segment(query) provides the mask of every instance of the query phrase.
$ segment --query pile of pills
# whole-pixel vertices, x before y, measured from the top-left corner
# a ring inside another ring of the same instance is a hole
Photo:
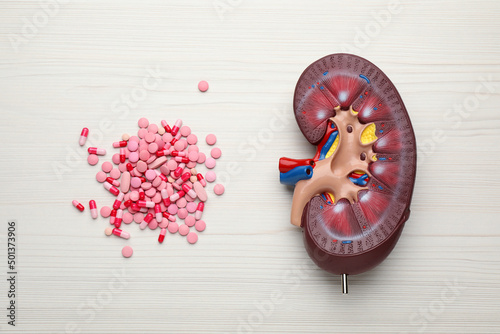
[[[136,136],[123,135],[122,140],[112,144],[119,151],[112,156],[112,162],[106,161],[102,163],[101,170],[96,175],[96,180],[116,198],[111,206],[103,206],[100,210],[101,217],[108,218],[112,227],[105,228],[105,234],[109,236],[113,235],[126,239],[130,239],[130,233],[121,228],[123,224],[137,223],[142,230],[147,227],[152,230],[159,228],[158,242],[163,243],[167,230],[172,234],[178,233],[186,238],[192,245],[198,241],[198,234],[191,229],[201,232],[205,230],[206,225],[202,218],[203,213],[208,196],[206,190],[207,182],[215,182],[217,174],[212,170],[216,165],[216,161],[222,154],[218,147],[213,147],[208,158],[197,146],[198,139],[188,126],[182,126],[182,120],[177,120],[172,128],[163,120],[161,126],[151,123],[144,117],[138,120],[139,129]],[[106,149],[89,147],[88,164],[97,165],[100,157],[106,155]],[[95,200],[89,200],[89,206],[93,220],[99,216]],[[79,144],[84,146],[89,133],[88,129],[84,128],[81,133]],[[224,194],[224,185],[217,184],[212,188],[215,195]],[[129,246],[125,246],[122,251],[123,256],[128,257],[132,256],[134,250]],[[207,144],[213,146],[217,140],[215,135],[210,134],[206,136]],[[204,176],[195,169],[200,164],[204,164],[209,170]],[[84,206],[74,199],[73,204],[79,211],[84,211]]]

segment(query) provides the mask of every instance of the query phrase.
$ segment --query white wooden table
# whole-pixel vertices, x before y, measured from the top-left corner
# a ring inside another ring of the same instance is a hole
[[[38,1],[4,1],[0,3],[0,155],[2,191],[0,195],[0,332],[5,333],[424,333],[498,333],[500,329],[500,209],[499,204],[500,50],[500,4],[496,1],[425,1],[397,3],[389,1],[306,1],[221,0],[177,2],[171,1],[53,1],[44,10]],[[338,279],[314,267],[303,248],[301,231],[288,223],[292,192],[278,182],[277,162],[280,156],[303,158],[312,156],[314,150],[301,135],[292,115],[292,99],[295,82],[308,64],[325,55],[343,51],[355,53],[374,62],[393,80],[403,97],[415,129],[419,150],[419,163],[411,217],[396,248],[386,261],[370,272],[350,278],[350,293],[342,296]],[[77,142],[82,126],[90,127],[94,141],[111,151],[111,144],[125,132],[136,131],[139,116],[154,120],[182,118],[201,137],[215,131],[224,154],[215,171],[227,175],[225,196],[210,198],[205,215],[207,229],[193,247],[178,235],[168,235],[163,246],[156,241],[158,231],[140,231],[136,224],[129,227],[133,237],[128,241],[104,236],[105,219],[91,220],[88,211],[80,215],[71,205],[72,199],[95,199],[99,206],[109,204],[111,198],[93,178],[98,168],[89,166]],[[7,220],[17,219],[17,247],[16,328],[7,325]],[[124,260],[119,251],[127,243],[135,249],[134,257]],[[199,80],[210,82],[209,92],[202,94],[196,89]],[[270,117],[278,117],[283,127],[275,128]]]

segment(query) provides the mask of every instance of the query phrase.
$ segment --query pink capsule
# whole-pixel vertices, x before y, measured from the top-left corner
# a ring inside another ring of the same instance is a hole
[[[79,211],[83,212],[84,210],[84,206],[82,204],[75,200],[72,201],[73,206],[75,206]]]
[[[169,154],[171,154],[171,156],[176,157],[182,157],[187,155],[187,153],[183,151],[173,151]]]
[[[117,211],[113,209],[110,214],[110,224],[112,225],[114,224],[117,212]]]
[[[130,238],[130,234],[127,232],[117,228],[114,228],[112,231],[113,234],[120,237],[125,239],[129,239]]]
[[[168,178],[167,177],[157,170],[155,170],[156,173],[158,177],[160,177],[161,180],[165,182],[168,182]]]
[[[126,166],[126,168],[128,172],[132,172],[134,168],[131,163],[127,163]]]
[[[175,157],[175,161],[184,163],[188,163],[190,161],[188,157],[184,157],[178,156],[179,157]]]
[[[163,217],[164,217],[169,220],[169,221],[174,222],[176,221],[176,217],[173,215],[172,215],[166,211],[162,213]]]
[[[139,200],[137,203],[139,207],[144,208],[153,208],[155,207],[155,203],[151,201],[149,201]]]
[[[132,202],[130,199],[128,200],[123,203],[125,207],[125,208],[129,208],[132,204]]]
[[[106,183],[107,182],[111,184],[116,187],[119,187],[120,186],[120,182],[119,182],[111,177],[107,177],[106,179]]]
[[[91,147],[90,148],[89,146],[88,151],[89,154],[104,155],[106,154],[106,150],[101,148]]]
[[[176,183],[174,184],[181,185],[184,181],[185,183],[188,179],[189,181],[190,176],[191,176],[190,172],[185,172],[187,173],[182,174],[182,176],[174,182]]]
[[[145,229],[152,220],[153,219],[153,215],[154,214],[148,213],[143,220],[140,225],[139,224],[140,229]]]
[[[175,123],[173,127],[172,126],[171,134],[174,136],[176,136],[179,130],[182,125],[182,120],[178,119]]]
[[[195,213],[195,219],[197,220],[199,220],[203,217],[202,216],[204,209],[204,203],[202,202],[200,202],[197,207],[197,209]]]
[[[197,196],[195,191],[190,187],[186,184],[183,184],[182,187],[183,191],[192,198],[195,199],[196,197]]]
[[[178,178],[180,177],[183,170],[183,167],[180,167],[180,166],[176,168],[173,173],[173,177],[177,179]]]
[[[198,173],[197,176],[197,178],[200,183],[204,188],[206,185],[206,181],[201,173]]]
[[[119,209],[118,208],[115,219],[114,224],[116,228],[119,228],[121,225],[123,214],[123,210]]]
[[[161,192],[161,196],[164,204],[167,208],[171,203],[171,202],[169,198],[167,189],[162,189]]]
[[[81,135],[79,140],[79,144],[80,146],[84,146],[86,142],[89,133],[89,129],[87,128],[83,128],[81,132]]]
[[[166,233],[166,229],[164,228],[162,228],[159,236],[158,241],[159,243],[163,243],[163,242],[165,238]]]
[[[179,140],[177,138],[173,138],[170,143],[172,146],[176,144],[175,143]]]
[[[162,127],[164,127],[164,128],[167,133],[171,133],[172,130],[165,120],[162,120],[161,123]]]
[[[139,194],[139,198],[140,200],[144,200],[145,198],[145,193],[143,189],[141,188],[138,190]],[[144,180],[143,182],[145,182]]]
[[[184,163],[179,163],[178,167],[182,169],[183,171],[186,166],[186,164]]]
[[[126,161],[126,155],[125,148],[120,148],[119,159],[120,157],[120,162],[123,163]]]
[[[113,205],[113,208],[117,210],[120,208],[122,202],[124,197],[124,193],[120,192],[117,197]]]
[[[104,188],[111,192],[113,195],[117,196],[120,192],[116,187],[107,182],[104,182],[103,184]]]
[[[130,208],[134,211],[140,211],[141,209],[138,205],[137,203],[133,202],[132,202],[130,206]]]
[[[173,202],[177,201],[178,199],[183,197],[185,196],[185,192],[182,190],[170,196],[170,201]]]
[[[97,219],[98,215],[96,203],[94,200],[90,200],[89,203],[90,210],[91,214],[91,216],[93,219]]]
[[[164,149],[162,150],[158,150],[156,153],[156,155],[157,157],[166,156],[170,154],[170,151],[168,149]]]
[[[161,208],[160,204],[156,204],[154,207],[155,215],[156,220],[159,222],[163,221],[162,220]]]
[[[118,142],[114,142],[113,145],[114,148],[121,148],[126,147],[128,143],[126,142],[128,141],[120,141]]]

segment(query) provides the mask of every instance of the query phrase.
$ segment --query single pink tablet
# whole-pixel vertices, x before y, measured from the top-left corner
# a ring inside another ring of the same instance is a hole
[[[178,209],[178,210],[177,214],[180,219],[185,219],[188,215],[188,213],[186,209],[185,208],[182,208]]]
[[[109,217],[111,212],[111,208],[107,206],[103,206],[102,208],[101,206],[100,213],[103,218],[105,218]]]
[[[200,232],[204,231],[206,227],[206,223],[202,220],[200,220],[195,223],[195,229],[199,232]]]
[[[214,193],[219,196],[223,194],[225,190],[224,186],[221,184],[216,184],[214,187]]]
[[[139,161],[139,153],[135,151],[130,153],[129,158],[128,158],[131,163],[137,163],[135,162]]]
[[[171,159],[167,162],[167,166],[170,171],[174,171],[178,166],[177,162],[172,158],[173,159]]]
[[[191,130],[190,127],[186,126],[182,126],[180,130],[181,135],[184,137],[186,137],[190,135],[191,134]]]
[[[191,227],[195,225],[196,221],[195,217],[191,215],[188,215],[185,219],[184,221],[187,226]]]
[[[195,233],[194,232],[190,232],[187,236],[187,241],[191,244],[193,244],[197,242],[198,240],[198,235]]]
[[[141,128],[138,132],[138,137],[142,139],[143,139],[148,132],[147,129],[143,128]]]
[[[210,182],[214,182],[216,179],[216,173],[212,171],[208,171],[205,175],[205,177],[206,181]]]
[[[118,168],[114,168],[110,171],[110,175],[114,180],[115,178],[115,180],[120,178],[121,174],[120,170]]]
[[[158,143],[157,145],[154,141],[153,143],[149,144],[148,148],[148,152],[151,154],[155,154],[158,150]]]
[[[174,148],[176,151],[180,151],[184,150],[185,147],[183,141],[178,141],[174,144]]]
[[[221,157],[221,151],[220,149],[216,147],[211,150],[211,156],[215,159],[217,159]]]
[[[192,134],[191,134],[187,136],[187,141],[189,145],[193,145],[197,143],[197,139],[198,140],[196,135]]]
[[[148,168],[147,164],[143,161],[139,161],[137,164],[137,170],[141,173],[145,173]]]
[[[128,258],[132,256],[133,255],[133,251],[132,247],[128,246],[124,246],[122,250],[122,255],[126,258]]]
[[[87,159],[89,164],[93,166],[97,164],[99,161],[99,160],[98,156],[94,154],[90,154]]]
[[[206,160],[206,155],[202,152],[200,152],[199,155],[198,161],[196,161],[200,164],[204,163]]]
[[[186,198],[183,197],[183,198],[178,199],[175,204],[179,207],[177,208],[185,208],[187,204],[187,202]]]
[[[177,205],[173,204],[172,204],[168,206],[168,212],[172,215],[173,215],[177,214],[178,210],[178,209]]]
[[[127,146],[128,150],[131,152],[133,152],[137,151],[137,150],[139,146],[138,142],[129,140]]]
[[[148,169],[145,173],[145,176],[147,180],[152,181],[157,177],[157,175],[155,171],[155,170]]]
[[[178,230],[180,235],[185,236],[189,233],[189,227],[187,225],[183,224],[179,226],[179,230]]]
[[[155,139],[155,134],[151,133],[152,132],[148,132],[147,134],[146,132],[144,139],[145,139],[147,143],[151,143],[155,141],[156,137]]]
[[[133,220],[133,216],[132,214],[128,212],[124,212],[123,214],[122,221],[126,224],[130,224]]]
[[[155,230],[158,226],[158,223],[156,219],[153,219],[148,225],[148,226],[151,230]]]
[[[158,126],[155,124],[149,124],[148,128],[148,132],[155,134],[158,132]]]
[[[206,141],[208,145],[213,145],[215,144],[217,140],[215,135],[214,134],[210,134],[206,136]]]
[[[168,228],[169,232],[173,234],[177,232],[179,228],[177,223],[175,222],[170,222],[168,225],[167,230]]]
[[[103,163],[101,167],[103,172],[108,173],[113,169],[113,166],[111,162],[107,161]]]
[[[118,165],[120,162],[120,157],[119,153],[115,153],[112,157],[112,162],[116,165]]]
[[[138,124],[140,128],[147,128],[149,124],[149,123],[148,119],[144,118],[140,118],[138,121]]]
[[[205,162],[205,166],[210,169],[212,169],[216,166],[216,162],[215,159],[210,157],[211,158],[207,158]]]
[[[112,232],[113,229],[109,227],[105,229],[105,233],[108,237],[109,236],[113,233]]]
[[[134,222],[139,223],[141,223],[142,222],[144,218],[144,214],[139,212],[140,213],[136,213],[132,216],[134,216]]]
[[[192,152],[189,152],[188,156],[189,160],[195,162],[197,161],[199,157],[199,153],[195,151],[190,151]]]
[[[130,183],[133,188],[138,188],[140,187],[142,182],[141,183],[141,179],[137,177],[133,177],[133,179],[132,177]]]
[[[187,202],[186,208],[189,214],[190,213],[195,213],[197,206],[198,205],[194,202],[189,202],[188,204]]]
[[[197,145],[190,144],[190,146],[188,148],[188,153],[193,152],[191,151],[199,152],[199,149]]]
[[[139,154],[139,156],[140,160],[145,161],[147,161],[151,156],[151,154],[146,150],[141,150]]]
[[[102,183],[106,180],[107,176],[105,172],[101,171],[100,171],[96,173],[96,180],[101,183]]]
[[[206,92],[208,90],[209,86],[208,82],[203,80],[198,83],[198,89],[202,92]]]

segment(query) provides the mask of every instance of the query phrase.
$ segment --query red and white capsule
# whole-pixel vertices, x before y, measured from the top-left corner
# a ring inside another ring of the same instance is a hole
[[[158,242],[160,243],[164,243],[163,242],[165,238],[166,233],[166,229],[164,228],[162,228],[158,238]]]
[[[89,133],[89,129],[87,128],[83,128],[81,132],[81,135],[79,140],[79,144],[80,146],[84,146],[86,142]]]
[[[183,174],[182,175],[179,179],[178,178],[175,182],[175,184],[180,185],[188,180],[189,180],[190,176],[191,176],[190,172],[187,172]]]
[[[171,201],[170,201],[167,189],[162,189],[161,192],[161,196],[164,204],[167,208],[171,203]]]
[[[183,151],[177,151],[173,150],[175,151],[170,152],[171,156],[176,157],[182,157],[187,156],[187,153]]]
[[[185,163],[189,163],[190,161],[188,157],[177,156],[176,158],[175,156],[175,161]]]
[[[176,179],[180,177],[183,170],[183,168],[179,166],[180,167],[178,167],[172,172],[172,176]]]
[[[119,209],[118,209],[116,214],[116,218],[115,219],[114,224],[116,228],[119,228],[121,225],[123,214],[123,210]]]
[[[89,206],[91,214],[91,216],[93,219],[97,219],[98,215],[96,203],[94,200],[90,200],[89,202]]]
[[[112,231],[113,234],[120,237],[125,239],[129,239],[130,238],[130,234],[127,232],[117,228],[114,228]]]
[[[174,136],[176,136],[179,130],[182,125],[182,120],[178,119],[175,123],[173,127],[172,126],[171,134]]]
[[[142,222],[141,222],[139,226],[141,230],[145,229],[152,220],[153,219],[153,215],[152,213],[148,213],[144,218]]]
[[[158,222],[161,222],[162,220],[161,208],[160,204],[155,204],[154,209],[155,213],[155,217]]]
[[[105,189],[106,189],[114,195],[117,196],[120,192],[116,187],[111,184],[107,182],[104,182],[103,185]]]
[[[204,203],[202,202],[200,202],[197,207],[195,214],[195,218],[196,220],[200,220],[202,217],[202,216],[204,209]]]
[[[113,208],[117,210],[119,209],[122,203],[124,197],[124,193],[122,192],[120,192],[117,197],[113,205]]]
[[[169,221],[174,222],[176,221],[176,217],[172,215],[166,211],[162,213],[163,217],[164,217],[169,220]]]
[[[128,141],[120,141],[118,142],[114,142],[113,145],[114,148],[121,148],[126,147],[128,143],[126,142]]]
[[[152,201],[139,200],[137,203],[139,207],[144,208],[153,208],[155,207],[155,203]]]
[[[189,196],[194,199],[197,197],[196,192],[190,187],[187,184],[183,184],[182,186],[182,190]]]
[[[144,200],[145,198],[145,193],[143,189],[141,188],[138,190],[139,194],[139,198],[140,200]],[[145,182],[144,180],[143,182]]]
[[[119,159],[120,157],[120,162],[123,163],[126,161],[126,153],[125,148],[120,148]]]
[[[182,190],[170,196],[170,201],[173,202],[177,201],[179,199],[185,196],[185,192]]]
[[[106,155],[106,150],[102,148],[90,147],[88,149],[88,153],[91,154],[102,155]]]
[[[119,182],[111,177],[107,177],[106,179],[106,183],[107,182],[111,184],[116,187],[119,187],[120,186],[120,182]]]
[[[164,128],[167,133],[171,133],[172,130],[168,124],[165,120],[162,120],[161,123],[162,127]]]
[[[79,211],[83,212],[84,210],[84,206],[82,204],[75,200],[72,201],[73,206],[75,206]]]
[[[206,186],[206,181],[201,173],[198,173],[197,176],[197,178],[201,185],[204,187]]]
[[[117,210],[113,209],[110,214],[110,224],[113,225],[115,221],[116,218]]]

